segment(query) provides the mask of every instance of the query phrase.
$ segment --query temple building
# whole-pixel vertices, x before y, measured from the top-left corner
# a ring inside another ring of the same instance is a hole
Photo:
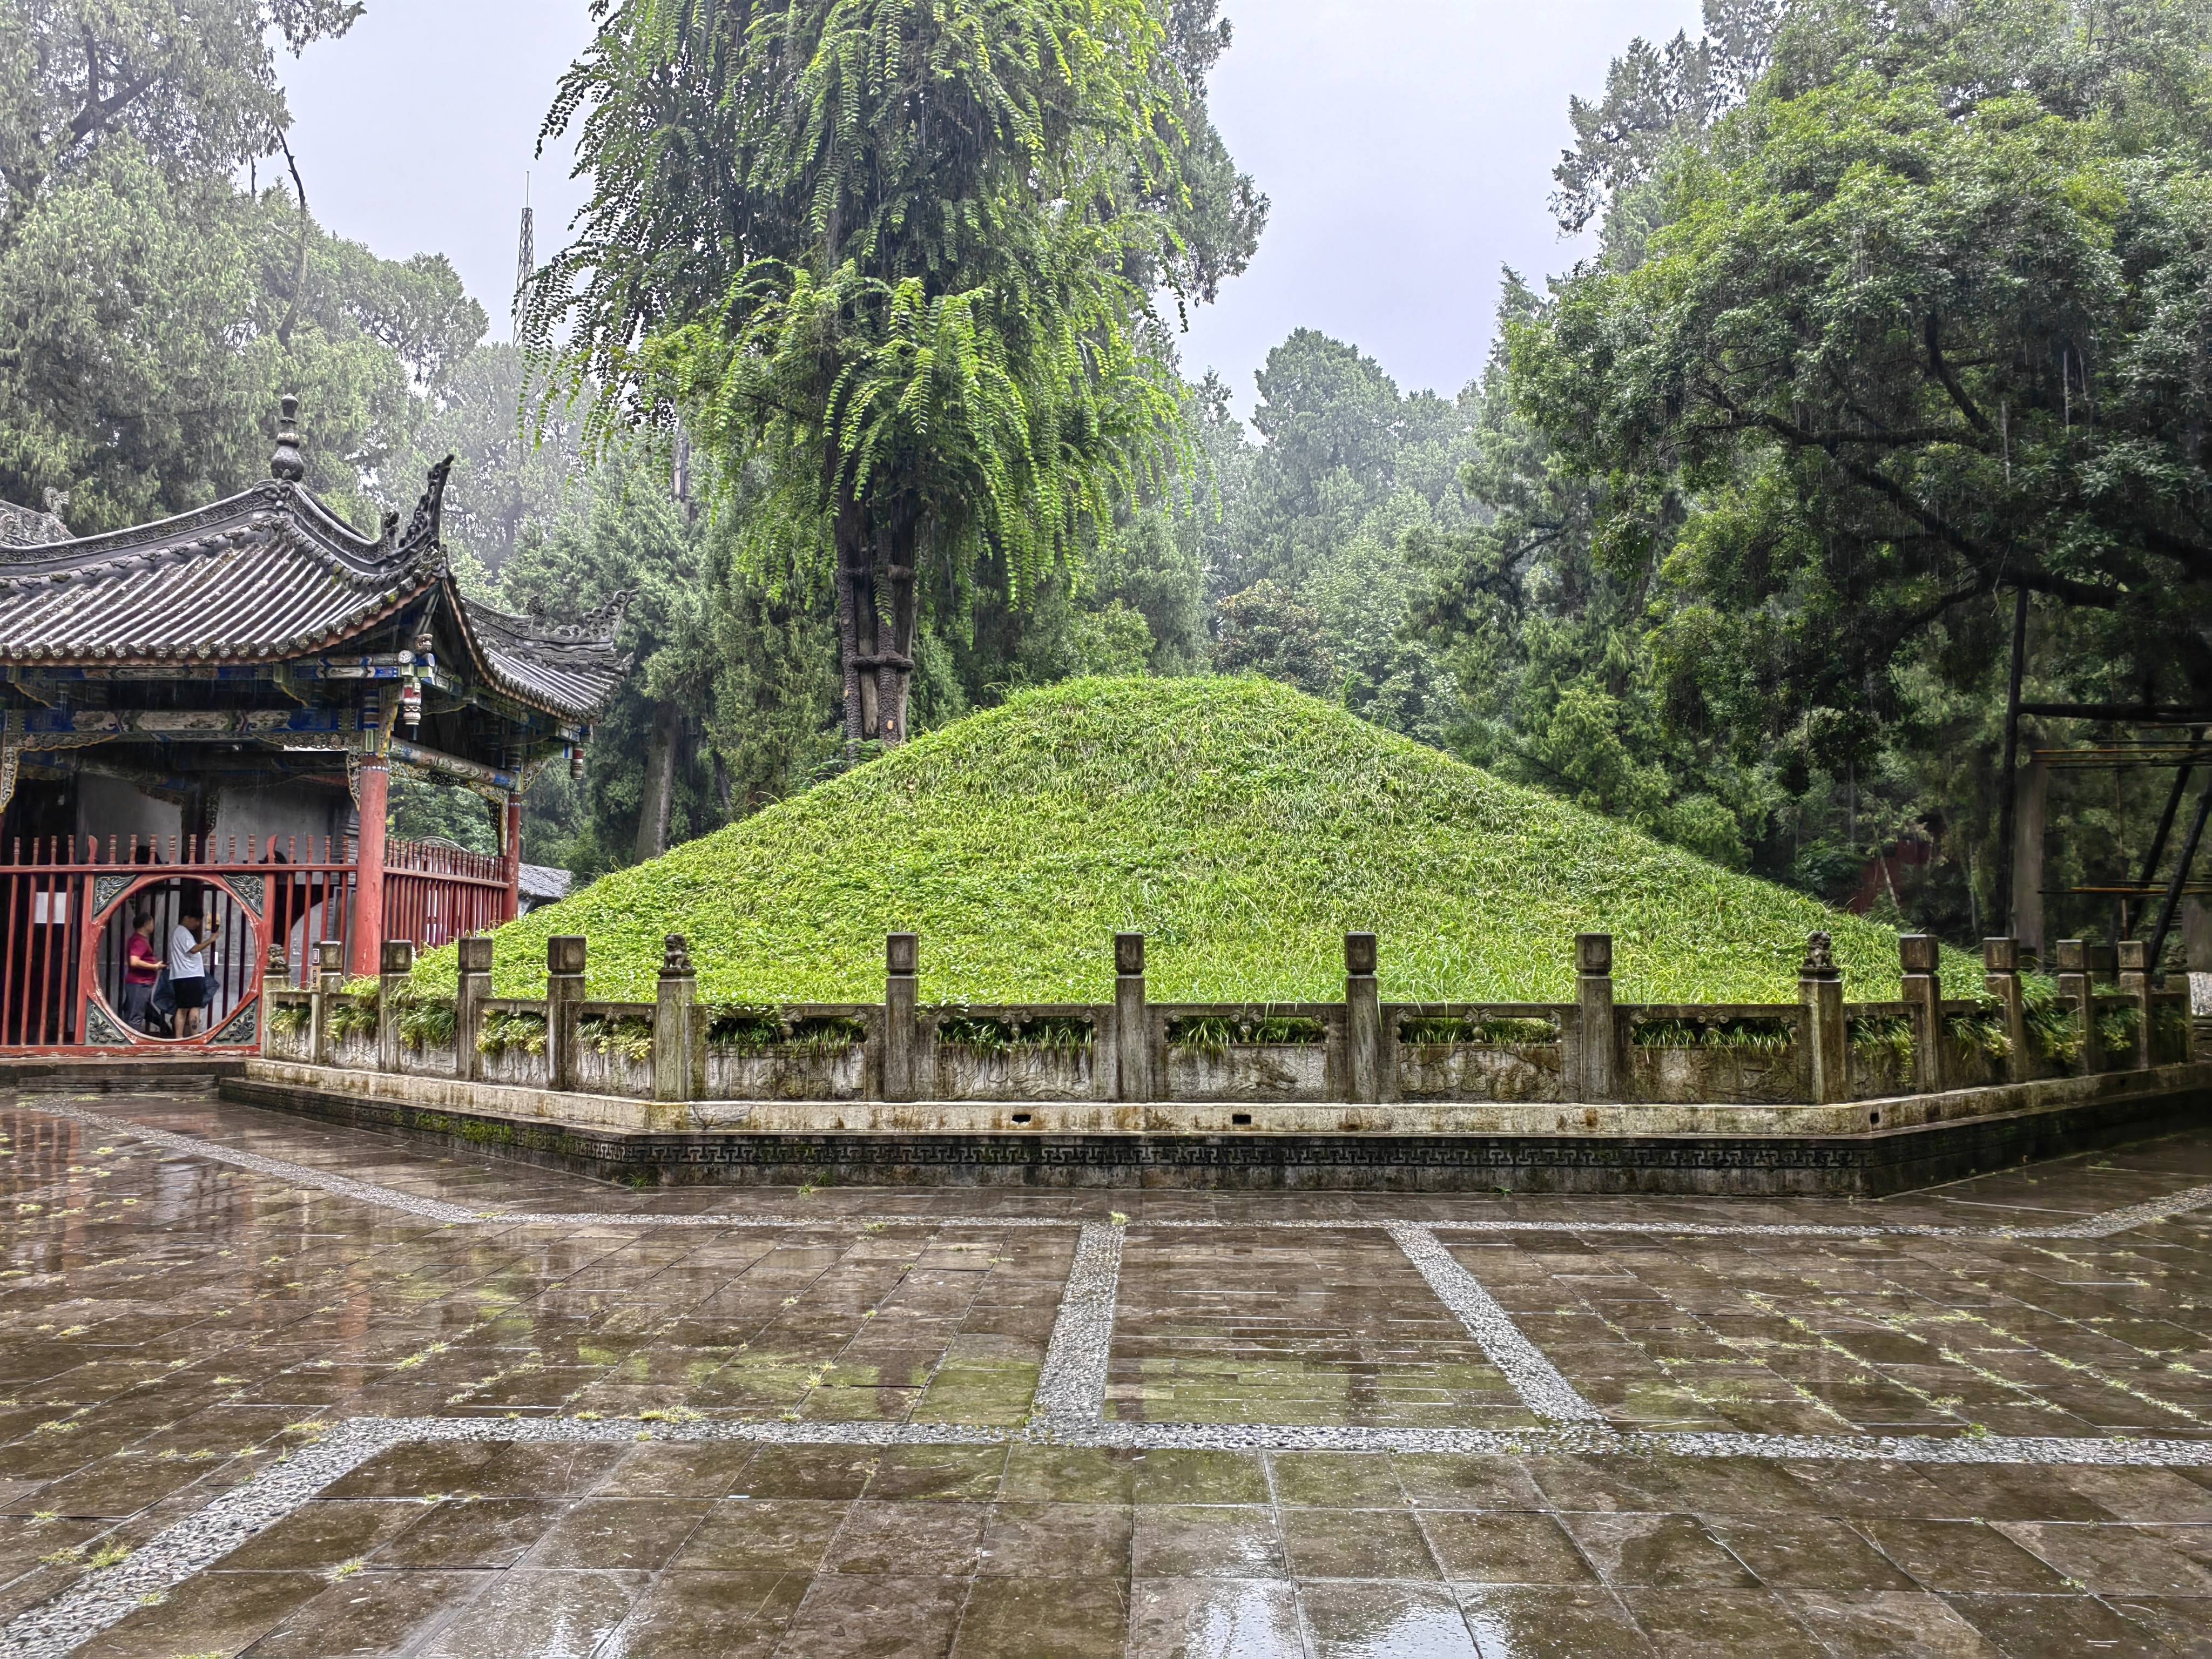
[[[450,459],[434,469],[410,518],[387,514],[377,533],[364,536],[305,489],[293,399],[287,399],[268,481],[178,517],[103,535],[70,538],[52,509],[0,514],[0,1048],[118,1048],[177,1036],[242,1046],[258,1037],[258,975],[273,947],[298,979],[313,944],[341,940],[350,972],[373,974],[382,939],[404,938],[427,947],[508,921],[519,911],[522,791],[548,763],[580,773],[592,728],[629,666],[614,643],[622,604],[568,625],[510,615],[460,592],[441,541],[441,506]],[[142,921],[165,950],[179,920],[196,914],[213,939],[198,1018],[125,1018],[130,935]],[[389,779],[394,767],[496,804],[502,843],[495,854],[387,837]]]

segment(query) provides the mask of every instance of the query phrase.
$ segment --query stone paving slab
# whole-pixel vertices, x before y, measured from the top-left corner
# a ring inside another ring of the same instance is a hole
[[[0,1655],[929,1654],[1897,1653],[2199,1652],[2212,1614],[2212,1133],[2195,1132],[1883,1201],[760,1190],[637,1194],[220,1104],[202,1096],[45,1096],[0,1114]]]

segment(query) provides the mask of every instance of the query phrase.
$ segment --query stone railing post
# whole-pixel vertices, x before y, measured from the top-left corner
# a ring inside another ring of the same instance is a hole
[[[289,989],[289,959],[283,944],[271,944],[267,951],[264,968],[259,1019],[258,1053],[264,1059],[271,1057],[271,1034],[272,1017],[277,1006],[276,995]]]
[[[1902,1000],[1908,1005],[1914,1055],[1912,1085],[1918,1092],[1938,1092],[1944,1089],[1946,1067],[1942,989],[1938,975],[1939,958],[1938,940],[1929,935],[1903,935],[1899,940],[1903,977]]]
[[[386,1073],[396,1073],[399,1066],[400,1036],[398,1026],[398,1005],[406,990],[414,966],[414,944],[407,939],[384,940],[380,949],[378,998],[378,1066]]]
[[[1110,1081],[1115,1100],[1141,1104],[1152,1099],[1152,1054],[1146,985],[1146,936],[1140,933],[1117,933],[1115,937],[1115,981],[1113,1024],[1114,1070]]]
[[[884,1033],[883,1092],[886,1101],[904,1102],[916,1098],[916,1054],[918,1048],[918,936],[909,933],[893,933],[886,935],[886,981]]]
[[[2078,939],[2057,940],[2056,946],[2057,995],[2061,1006],[2072,1008],[2081,1040],[2080,1057],[2075,1068],[2081,1075],[2094,1074],[2100,1067],[2094,982],[2088,969],[2086,942]]]
[[[2008,1082],[2026,1082],[2033,1076],[2033,1060],[2029,1051],[2024,1000],[2019,969],[2019,942],[2011,937],[1987,938],[1983,942],[1986,994],[2001,1005],[2008,1045],[2004,1073]]]
[[[455,1075],[460,1081],[479,1081],[483,1073],[483,1057],[477,1045],[482,1031],[485,1003],[491,994],[493,939],[488,936],[466,936],[457,941],[459,969],[456,995]]]
[[[2136,1069],[2148,1069],[2155,1063],[2154,977],[2149,969],[2147,941],[2130,939],[2117,943],[2117,982],[2122,993],[2132,998],[2137,1011],[2137,1026],[2133,1065]]]
[[[1833,962],[1830,934],[1816,931],[1809,935],[1806,959],[1800,971],[1800,1000],[1804,1010],[1804,1030],[1809,1061],[1806,1073],[1810,1100],[1816,1104],[1838,1103],[1849,1097],[1849,1038],[1844,1013],[1843,975]]]
[[[557,1091],[574,1090],[576,1081],[576,1035],[579,1006],[585,997],[587,950],[586,939],[580,936],[554,936],[548,939],[548,975],[546,1001],[548,1068],[550,1087]]]
[[[1348,933],[1344,936],[1347,1100],[1352,1103],[1376,1103],[1382,1096],[1382,1040],[1377,965],[1377,938],[1373,933]]]
[[[313,946],[316,970],[311,1003],[311,1054],[313,1064],[327,1066],[334,1062],[334,1046],[330,1030],[330,1013],[346,981],[344,944],[341,941],[319,941]]]
[[[1566,1080],[1571,1099],[1588,1104],[1619,1100],[1618,1044],[1612,975],[1613,939],[1609,933],[1588,933],[1577,934],[1575,946],[1577,1017],[1571,1073]]]
[[[653,1041],[653,1083],[654,1101],[666,1103],[694,1100],[704,1094],[705,1044],[696,997],[696,976],[684,935],[665,935],[664,961],[659,975]]]

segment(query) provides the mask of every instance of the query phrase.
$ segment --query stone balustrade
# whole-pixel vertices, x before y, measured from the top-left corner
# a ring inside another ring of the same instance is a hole
[[[311,1065],[672,1103],[708,1101],[1297,1103],[1478,1103],[1830,1104],[2172,1064],[2191,1058],[2187,993],[2158,989],[2137,941],[2110,950],[2060,942],[2054,995],[2021,978],[2014,940],[1986,940],[1983,999],[1945,999],[1933,938],[1901,939],[1902,995],[1896,1001],[1850,1003],[1823,933],[1811,935],[1795,1003],[1655,1005],[1615,1001],[1609,935],[1585,933],[1574,940],[1575,1000],[1565,1003],[1392,1003],[1379,995],[1380,944],[1372,933],[1346,934],[1345,999],[1328,1003],[1164,1004],[1146,998],[1143,935],[1116,935],[1112,1003],[929,1006],[919,1000],[921,940],[898,933],[886,936],[884,1000],[877,1004],[722,1007],[700,1000],[687,941],[669,936],[653,1002],[605,1002],[586,996],[587,941],[570,935],[550,939],[544,998],[494,998],[489,938],[461,939],[457,996],[427,1003],[412,994],[413,946],[386,943],[374,999],[348,993],[338,945],[319,946],[313,990],[293,991],[280,955],[264,981],[263,1056]]]

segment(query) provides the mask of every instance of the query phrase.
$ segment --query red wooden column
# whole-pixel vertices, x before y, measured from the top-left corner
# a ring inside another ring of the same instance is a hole
[[[506,887],[502,921],[514,921],[519,913],[519,887],[521,842],[522,803],[520,792],[509,792],[506,806],[504,848]]]
[[[384,933],[384,893],[389,770],[388,761],[380,756],[363,759],[358,771],[359,829],[354,923],[349,940],[348,971],[350,977],[372,977],[379,972]]]

